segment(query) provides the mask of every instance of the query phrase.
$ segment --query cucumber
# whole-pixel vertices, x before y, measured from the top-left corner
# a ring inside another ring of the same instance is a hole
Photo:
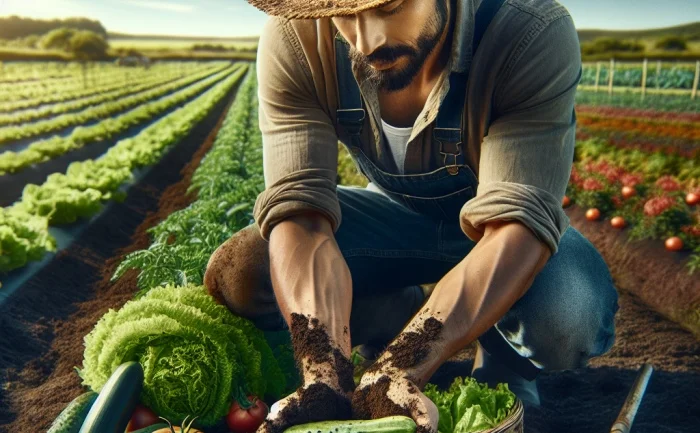
[[[137,403],[138,403],[143,384],[144,374],[142,366],[137,362],[132,361],[120,365],[112,374],[99,394],[79,432],[80,433],[123,433],[126,428]]]
[[[160,429],[167,428],[168,428],[168,424],[166,423],[159,423],[137,430],[133,431],[132,433],[152,433]]]
[[[283,433],[415,433],[416,429],[416,424],[411,418],[404,416],[392,416],[370,420],[338,420],[326,421],[302,424],[287,428]]]
[[[78,433],[80,428],[84,421],[91,407],[99,395],[94,392],[90,391],[80,395],[70,402],[52,423],[47,433]]]

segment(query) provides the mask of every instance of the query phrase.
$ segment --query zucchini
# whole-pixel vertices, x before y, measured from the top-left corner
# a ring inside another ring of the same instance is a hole
[[[120,365],[110,377],[99,394],[79,432],[80,433],[123,433],[126,428],[137,403],[138,403],[143,384],[144,374],[142,366],[137,362],[132,361]]]
[[[90,391],[80,395],[70,402],[52,423],[47,433],[78,433],[80,428],[84,421],[91,407],[99,395],[94,392]]]
[[[337,420],[316,422],[297,425],[287,428],[283,433],[415,433],[416,429],[416,425],[412,418],[404,416],[392,416],[370,420]]]

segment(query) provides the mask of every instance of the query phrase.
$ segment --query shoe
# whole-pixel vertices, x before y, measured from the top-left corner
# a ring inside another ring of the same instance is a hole
[[[509,389],[522,401],[524,406],[532,406],[539,407],[541,404],[539,394],[537,387],[537,379],[529,381],[513,371],[503,364],[498,361],[478,344],[477,352],[473,368],[470,376],[481,383],[487,383],[489,387],[495,388],[498,383],[507,383]]]

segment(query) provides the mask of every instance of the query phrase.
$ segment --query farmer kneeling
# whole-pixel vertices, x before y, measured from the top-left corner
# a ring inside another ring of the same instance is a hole
[[[617,293],[606,264],[594,246],[571,226],[561,204],[573,165],[576,120],[573,101],[581,74],[580,46],[572,18],[564,7],[552,0],[248,0],[271,16],[261,34],[257,57],[259,124],[262,134],[266,190],[256,200],[253,224],[235,235],[215,252],[206,268],[205,283],[212,295],[236,314],[250,319],[262,330],[290,329],[297,362],[303,373],[304,386],[275,405],[259,433],[277,433],[291,425],[329,419],[374,418],[403,414],[415,419],[420,433],[437,432],[437,407],[420,391],[442,363],[478,339],[478,350],[471,376],[492,386],[503,381],[527,405],[540,405],[535,378],[540,371],[582,368],[590,358],[606,353],[613,344]],[[371,182],[367,188],[337,186],[338,140],[350,151],[354,163]],[[383,352],[354,388],[351,346]],[[429,297],[420,285],[438,282]]]

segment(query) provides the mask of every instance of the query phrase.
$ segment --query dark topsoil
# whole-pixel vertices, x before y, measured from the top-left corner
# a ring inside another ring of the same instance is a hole
[[[68,402],[83,392],[79,379],[72,367],[82,365],[83,348],[82,339],[109,308],[120,308],[136,291],[136,271],[131,271],[113,285],[109,279],[124,253],[149,247],[150,240],[145,231],[174,211],[188,205],[195,197],[184,194],[192,173],[211,144],[221,119],[221,110],[217,110],[189,139],[186,146],[177,149],[140,184],[134,187],[123,204],[117,204],[85,232],[83,236],[26,284],[15,297],[0,307],[0,372],[3,383],[0,389],[0,432],[43,432]],[[613,423],[642,364],[651,363],[655,369],[632,429],[632,433],[700,432],[700,342],[689,332],[646,307],[634,294],[622,292],[617,320],[617,339],[610,353],[592,360],[586,369],[542,373],[538,380],[542,404],[540,408],[525,408],[525,432],[608,432]],[[471,346],[442,366],[430,381],[447,387],[454,377],[469,374],[475,349]],[[678,278],[660,280],[656,289],[661,293],[672,292]],[[656,269],[657,256],[649,255],[646,269]],[[611,265],[617,287],[626,290],[617,277],[618,265]],[[604,248],[591,238],[608,260]],[[641,273],[643,263],[634,266]]]

